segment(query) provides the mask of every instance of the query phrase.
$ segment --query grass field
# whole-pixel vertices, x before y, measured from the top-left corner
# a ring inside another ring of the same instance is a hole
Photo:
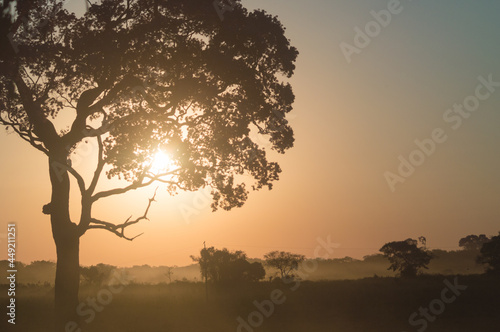
[[[453,285],[455,276],[425,276],[412,280],[403,280],[391,278],[372,278],[357,280],[314,282],[304,281],[299,284],[275,282],[268,282],[215,289],[210,286],[207,303],[204,284],[184,282],[153,285],[129,284],[110,298],[106,297],[108,286],[99,288],[83,287],[80,292],[85,314],[80,325],[83,331],[115,332],[177,332],[274,331],[300,332],[315,331],[322,332],[417,331],[423,324],[412,326],[408,321],[411,314],[418,311],[420,307],[425,308],[434,300],[434,311],[444,311],[436,316],[430,313],[432,320],[424,331],[467,331],[498,332],[500,324],[500,284],[498,280],[473,275],[469,276],[458,276],[458,284],[467,286],[466,290],[459,290],[461,294],[441,308],[438,303],[447,280]],[[16,326],[9,325],[7,331],[36,332],[41,331],[51,331],[53,289],[49,286],[28,286],[18,285],[16,300],[17,304]],[[100,295],[101,304],[96,311],[86,301]],[[1,294],[2,303],[6,303],[6,287],[2,285]],[[264,305],[264,314],[259,312],[254,301]],[[239,328],[238,317],[247,322],[248,326]],[[270,310],[271,298],[281,304],[273,304],[275,310]],[[453,294],[450,290],[445,297],[449,300]],[[7,325],[4,317],[2,326]],[[95,317],[89,312],[94,310]]]

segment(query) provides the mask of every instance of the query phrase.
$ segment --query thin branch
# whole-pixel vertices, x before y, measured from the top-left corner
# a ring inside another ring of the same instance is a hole
[[[10,126],[19,136],[21,138],[37,149],[39,150],[48,156],[48,150],[41,144],[37,144],[37,142],[42,142],[38,138],[34,137],[31,131],[22,130],[20,129],[21,125],[19,123],[11,122],[13,121],[8,121],[0,117],[0,124],[7,126]],[[16,128],[16,126],[18,127],[20,128]]]
[[[162,115],[170,116],[175,114],[175,111],[177,104],[178,106],[178,102],[170,102],[164,106],[161,106],[157,105],[153,99],[153,97],[144,91],[142,91],[143,96],[144,100],[148,103],[149,106],[158,112],[164,114]],[[171,110],[169,111],[166,110]]]
[[[69,173],[73,175],[77,181],[82,196],[85,195],[86,188],[83,177],[78,173],[75,169],[68,165],[63,165],[63,167],[65,167]]]
[[[11,126],[14,131],[23,139],[29,143],[34,147],[48,156],[49,155],[49,151],[42,146],[44,145],[38,144],[36,143],[34,138],[33,137],[30,133],[24,133],[22,132],[18,129],[13,126]],[[24,137],[27,136],[29,137]]]
[[[72,108],[76,110],[76,106],[74,105],[70,99],[63,95],[59,93],[58,94],[59,96],[65,100],[68,104],[69,105],[63,105],[66,107]]]
[[[107,91],[107,92],[102,98],[91,105],[88,106],[89,109],[89,113],[92,113],[94,111],[98,111],[109,104],[118,94],[124,90],[129,87],[139,86],[142,82],[141,80],[131,75],[126,75],[121,81],[117,83]]]
[[[36,86],[37,83],[33,80],[32,76],[29,74],[28,73],[25,67],[21,67],[21,69],[25,74],[28,79],[32,82],[33,86]],[[38,80],[37,81],[38,83]]]
[[[88,229],[103,229],[111,232],[119,237],[123,238],[130,241],[134,240],[134,239],[143,234],[144,233],[141,233],[131,238],[122,235],[122,233],[118,231],[113,228],[115,225],[110,226],[102,225],[91,225],[86,228]],[[92,221],[98,221],[94,219],[93,219]]]
[[[131,216],[123,223],[118,225],[103,221],[92,218],[90,221],[92,224],[87,227],[87,229],[103,229],[111,232],[119,237],[126,239],[131,241],[144,233],[141,233],[131,238],[128,237],[124,234],[125,228],[138,223],[143,220],[149,220],[147,216],[152,203],[155,201],[156,194],[159,187],[157,187],[152,198],[150,198],[147,206],[143,215],[139,217],[134,220],[129,220],[133,217]]]
[[[57,65],[56,65],[53,70],[50,77],[49,77],[44,89],[43,90],[40,96],[34,101],[39,105],[40,105],[48,98],[49,92],[54,83],[56,77],[59,69]],[[42,75],[41,74],[38,78],[36,83],[38,83],[38,81]]]
[[[164,183],[177,184],[176,182],[168,181],[161,178],[173,174],[183,168],[178,168],[167,173],[159,174],[155,176],[146,176],[150,179],[146,182],[142,182],[144,177],[140,177],[140,181],[135,182],[130,185],[126,187],[113,189],[111,190],[99,192],[91,197],[91,202],[94,202],[102,198],[108,197],[114,195],[122,194],[132,190],[134,190],[145,187],[155,182],[155,181],[159,181]]]

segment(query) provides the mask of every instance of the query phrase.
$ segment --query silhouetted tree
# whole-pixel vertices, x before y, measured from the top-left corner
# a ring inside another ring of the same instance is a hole
[[[459,247],[463,248],[465,250],[473,250],[478,251],[482,248],[483,244],[484,244],[491,240],[484,234],[482,234],[478,236],[476,235],[469,235],[459,240]]]
[[[82,278],[86,283],[95,285],[100,286],[111,279],[113,273],[116,269],[116,267],[111,265],[99,263],[99,264],[87,267],[81,267],[81,274]]]
[[[279,270],[281,278],[283,279],[290,276],[293,271],[298,269],[300,263],[305,260],[305,255],[294,254],[289,252],[279,251],[273,251],[264,255],[265,260],[267,265],[275,268]]]
[[[233,282],[252,281],[259,281],[265,277],[265,270],[260,262],[249,263],[245,253],[241,251],[230,252],[225,248],[221,250],[215,249],[213,246],[208,248],[205,248],[200,251],[200,257],[190,256],[194,261],[199,263],[202,277],[219,284],[225,284]]]
[[[261,280],[265,278],[266,272],[262,263],[258,262],[254,262],[252,263],[248,263],[248,266],[245,267],[246,273],[247,274],[245,278],[247,280],[255,282]]]
[[[493,237],[487,242],[483,244],[478,257],[478,262],[485,265],[487,268],[488,273],[494,274],[500,276],[500,231],[498,235]]]
[[[107,230],[124,239],[133,240],[124,229],[145,219],[154,195],[142,216],[117,223],[100,219],[93,214],[92,207],[98,200],[147,186],[156,181],[164,183],[171,194],[179,189],[193,191],[208,185],[212,188],[212,209],[240,207],[247,200],[248,188],[235,177],[245,173],[255,180],[252,189],[271,188],[281,171],[277,163],[268,161],[265,149],[250,137],[251,129],[268,138],[270,148],[282,154],[293,145],[293,133],[284,116],[291,111],[294,98],[291,86],[284,81],[294,73],[297,50],[291,46],[278,19],[261,10],[249,12],[236,0],[221,20],[212,0],[103,0],[91,6],[81,18],[63,8],[63,0],[3,0],[0,5],[0,122],[46,156],[52,192],[50,202],[42,208],[50,218],[57,255],[55,298],[57,316],[56,331],[64,331],[68,321],[77,319],[79,277],[79,238],[90,229]],[[95,145],[95,168],[92,176],[86,179],[78,171],[79,147]],[[81,214],[75,223],[69,217],[70,177],[75,178],[80,192]],[[95,192],[104,170],[108,178],[116,177],[131,182],[124,187]],[[164,171],[151,172],[151,160],[160,149],[169,155],[173,165]]]
[[[38,272],[47,272],[54,271],[56,268],[56,263],[52,261],[42,260],[37,260],[32,262],[28,265],[26,265],[26,269],[36,274]]]
[[[357,261],[357,260],[351,257],[347,256],[346,257],[339,259],[338,258],[338,262],[345,263],[351,263]]]
[[[422,236],[420,236],[419,238],[418,236],[418,241],[425,250],[427,242],[427,241],[426,237]]]
[[[170,284],[172,281],[172,276],[174,272],[173,271],[173,270],[178,267],[176,266],[174,266],[170,267],[166,267],[166,270],[165,275],[167,278]]]
[[[420,269],[423,268],[428,269],[428,265],[432,258],[432,256],[429,252],[422,248],[418,248],[417,245],[418,241],[413,239],[408,239],[404,241],[396,241],[385,244],[380,250],[389,261],[391,264],[388,269],[394,271],[398,271],[401,277],[412,277],[416,276]]]
[[[31,262],[29,265],[26,265],[24,271],[19,270],[19,262],[16,262],[16,268],[19,274],[23,274],[23,276],[30,280],[38,282],[42,282],[53,281],[56,269],[56,263],[52,261],[40,260]]]

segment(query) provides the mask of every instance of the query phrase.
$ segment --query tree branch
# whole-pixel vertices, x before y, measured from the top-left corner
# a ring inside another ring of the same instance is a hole
[[[10,126],[19,136],[20,137],[31,145],[42,152],[48,156],[49,151],[41,144],[37,144],[37,142],[41,143],[43,142],[39,139],[33,136],[33,134],[31,130],[22,130],[21,128],[21,124],[12,121],[12,119],[8,120],[6,120],[0,116],[0,124],[7,126]]]
[[[77,117],[75,120],[69,133],[63,136],[66,145],[72,145],[86,137],[92,137],[109,132],[111,126],[104,120],[101,127],[93,130],[85,130],[86,121],[88,116],[94,113],[99,112],[106,114],[103,110],[120,92],[127,88],[140,85],[141,81],[134,76],[126,75],[122,80],[109,89],[102,98],[96,101],[100,94],[108,90],[104,87],[99,87],[86,90],[82,93],[76,106],[77,110]]]
[[[162,177],[166,176],[171,175],[182,169],[177,167],[177,169],[161,174],[154,176],[146,176],[150,179],[146,182],[142,182],[144,178],[143,176],[140,177],[140,181],[135,182],[130,185],[126,187],[113,189],[107,191],[103,191],[96,194],[91,197],[91,202],[94,202],[102,198],[108,197],[114,195],[122,194],[132,190],[134,190],[145,187],[155,182],[155,181],[159,181],[165,183],[173,184],[177,185],[177,183],[175,182],[162,179]]]
[[[68,165],[63,165],[63,167],[66,167],[68,172],[74,176],[77,181],[82,196],[84,196],[86,191],[86,188],[83,177],[78,173],[75,169]]]
[[[89,187],[86,192],[88,196],[92,195],[97,185],[100,176],[105,164],[105,161],[103,157],[103,146],[102,139],[100,135],[99,135],[97,136],[96,136],[98,144],[98,161],[97,166],[94,173],[93,178]]]
[[[34,133],[44,142],[46,146],[53,146],[59,137],[56,132],[55,128],[51,122],[47,119],[40,108],[33,99],[32,91],[27,86],[19,73],[17,73],[13,80],[16,85],[24,107],[25,112],[28,116],[30,122],[34,128]]]
[[[131,238],[128,237],[124,234],[125,228],[138,223],[143,220],[149,220],[147,216],[152,203],[155,199],[158,188],[157,187],[152,198],[150,198],[147,206],[143,215],[139,217],[134,220],[129,220],[133,217],[131,216],[123,223],[118,225],[108,222],[103,221],[93,218],[91,218],[90,222],[93,223],[88,226],[87,229],[103,229],[111,232],[119,237],[126,239],[131,241],[144,233],[141,233]]]

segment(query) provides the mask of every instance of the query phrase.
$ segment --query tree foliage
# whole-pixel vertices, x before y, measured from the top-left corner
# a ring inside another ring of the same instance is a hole
[[[261,263],[257,262],[251,263],[248,261],[245,253],[241,251],[230,252],[225,248],[221,250],[211,247],[209,248],[205,248],[200,251],[200,257],[191,257],[194,261],[199,263],[202,277],[207,279],[215,283],[222,284],[247,281],[252,282],[259,281],[265,277],[265,271]]]
[[[477,235],[469,235],[459,240],[459,247],[463,248],[465,250],[470,250],[479,251],[485,243],[489,242],[491,240],[484,234],[480,234],[479,236]]]
[[[483,264],[487,267],[487,271],[492,274],[499,275],[500,277],[500,232],[499,235],[493,237],[487,242],[483,244],[480,250],[480,254],[477,260],[479,263]]]
[[[282,279],[291,276],[293,271],[298,269],[300,263],[305,260],[305,256],[288,252],[280,251],[273,251],[264,255],[265,260],[267,265],[275,268],[279,270]]]
[[[385,244],[380,250],[389,261],[391,264],[388,270],[396,271],[403,277],[413,277],[417,275],[420,269],[424,268],[428,270],[428,265],[433,257],[430,252],[417,246],[418,241],[410,238],[404,241],[395,241]]]
[[[93,285],[102,286],[111,279],[113,273],[116,269],[116,266],[100,263],[99,264],[86,267],[81,267],[81,275],[83,282]]]
[[[293,74],[297,51],[284,36],[284,28],[278,20],[262,10],[249,12],[236,1],[233,10],[225,14],[225,19],[221,22],[214,9],[212,0],[183,1],[177,0],[103,0],[101,5],[93,5],[82,18],[65,11],[62,0],[18,1],[18,16],[30,23],[3,21],[11,33],[9,42],[15,42],[16,53],[2,52],[0,84],[2,88],[0,96],[2,122],[38,149],[50,156],[57,148],[72,152],[80,145],[98,136],[103,137],[102,162],[107,166],[107,176],[123,178],[139,186],[157,177],[149,171],[152,157],[157,150],[165,151],[174,162],[171,169],[162,177],[172,193],[179,189],[195,190],[209,184],[213,190],[213,209],[228,209],[244,204],[248,191],[245,184],[237,181],[237,176],[247,174],[254,179],[253,188],[271,187],[281,170],[277,163],[267,161],[265,149],[252,138],[251,131],[267,136],[272,149],[281,153],[293,146],[293,132],[285,117],[291,110],[294,96],[290,85],[282,80]],[[61,129],[57,131],[51,121],[64,113],[76,115]]]

